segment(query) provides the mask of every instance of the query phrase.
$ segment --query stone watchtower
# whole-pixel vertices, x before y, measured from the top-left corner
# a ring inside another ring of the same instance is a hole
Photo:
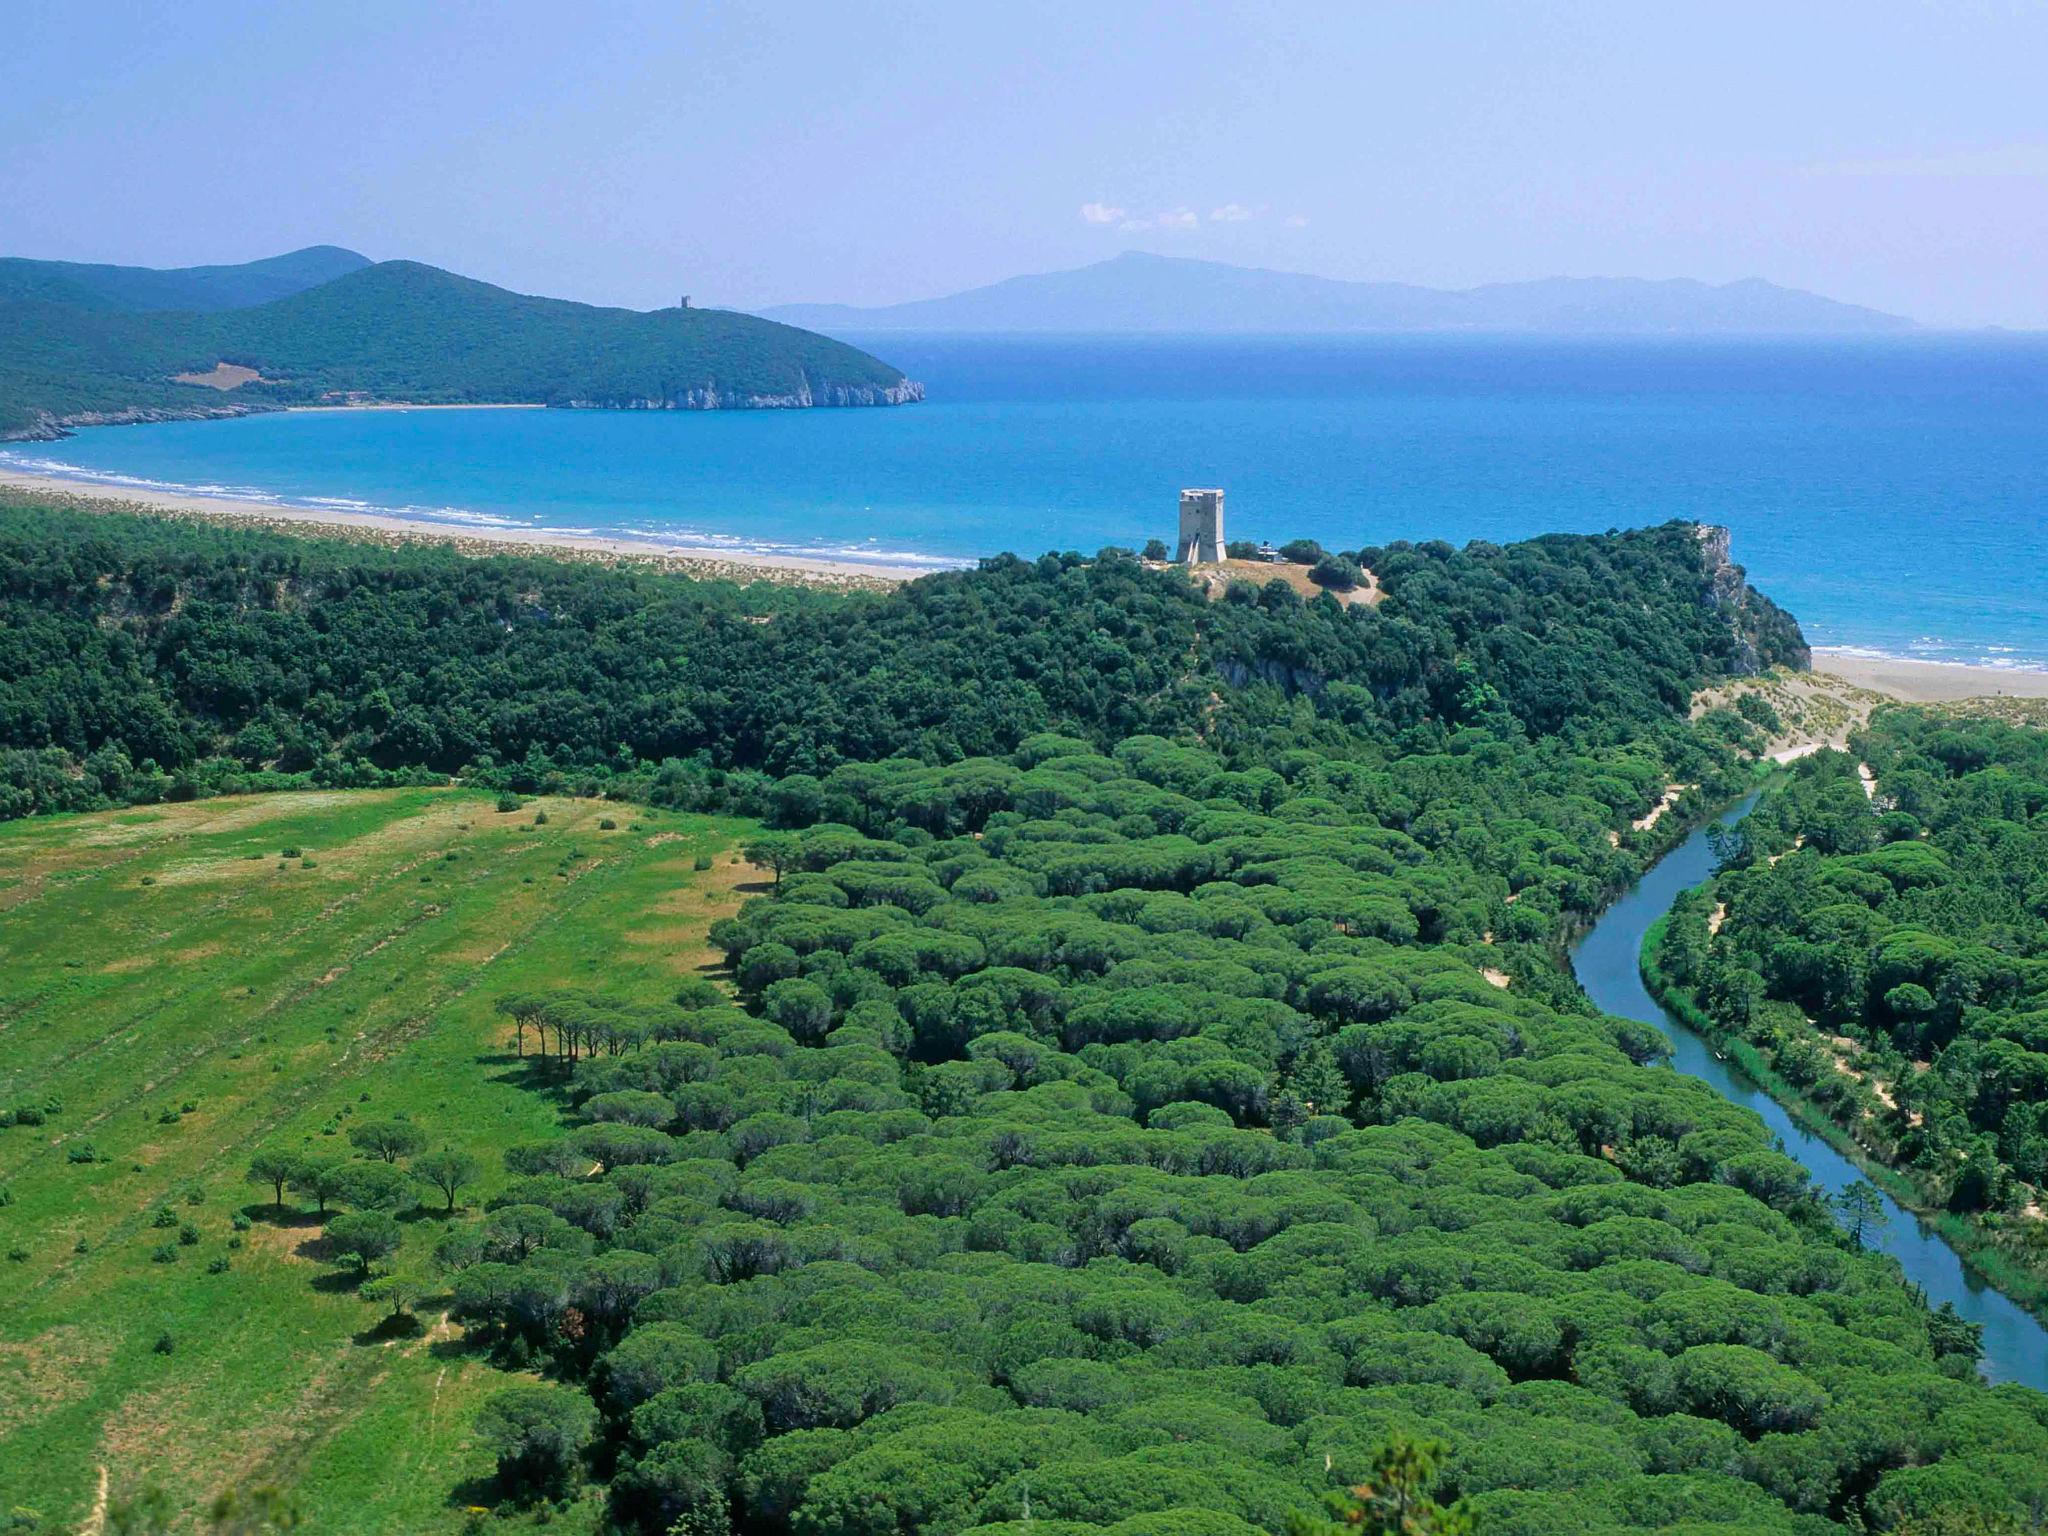
[[[1225,546],[1223,505],[1224,493],[1221,489],[1185,489],[1181,492],[1179,511],[1179,533],[1175,556],[1176,562],[1188,564],[1219,563],[1225,559]]]

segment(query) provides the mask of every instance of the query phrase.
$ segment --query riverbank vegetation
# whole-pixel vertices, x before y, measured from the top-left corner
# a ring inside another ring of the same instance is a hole
[[[584,817],[541,879],[564,884],[609,839],[668,847],[633,818],[744,809],[751,898],[695,935],[672,905],[722,865],[707,843],[649,888],[577,909],[589,950],[536,953],[502,927],[459,1004],[383,1005],[447,1054],[432,1108],[328,1096],[327,1120],[234,1141],[252,1231],[320,1230],[326,1281],[481,1377],[450,1474],[422,1467],[405,1528],[792,1536],[1229,1536],[1416,1522],[1488,1534],[1939,1532],[1959,1518],[2002,1531],[2048,1507],[2048,1399],[1977,1378],[1978,1339],[1845,1231],[1755,1117],[1656,1063],[1667,1044],[1652,1027],[1597,1015],[1554,961],[1559,940],[1628,884],[1686,811],[1749,782],[1760,727],[1732,711],[1686,721],[1695,690],[1742,667],[1797,656],[1798,629],[1711,563],[1695,530],[1370,551],[1377,607],[1245,585],[1218,602],[1125,556],[1005,559],[878,597],[751,591],[540,563],[365,551],[146,524],[74,526],[51,514],[45,538],[6,545],[7,622],[26,638],[6,717],[36,731],[25,812],[155,732],[154,769],[196,798],[257,775],[456,774],[496,790],[472,813],[506,849]],[[268,1030],[334,1024],[319,981],[258,992]],[[207,801],[22,824],[19,837],[215,809]],[[169,849],[132,893],[204,913]],[[279,877],[351,878],[310,832]],[[551,785],[664,802],[678,810],[524,798]],[[78,1463],[102,1422],[85,1407],[50,1435]],[[142,1260],[132,1296],[141,1316],[175,1265]],[[50,1195],[25,1229],[30,1264],[47,1263]],[[277,916],[248,908],[245,945],[276,945]],[[136,795],[119,776],[80,793]],[[259,725],[278,746],[231,747]]]
[[[2048,1230],[2039,1205],[2048,1152],[2048,893],[2048,738],[2037,731],[1926,710],[1882,710],[1843,752],[1811,757],[1728,840],[1728,866],[1713,884],[1679,903],[1656,950],[1653,971],[1720,1035],[1740,1040],[1778,1087],[1848,1135],[1862,1154],[1895,1172],[1908,1202],[1945,1217],[1979,1263],[2038,1309],[2048,1300]]]

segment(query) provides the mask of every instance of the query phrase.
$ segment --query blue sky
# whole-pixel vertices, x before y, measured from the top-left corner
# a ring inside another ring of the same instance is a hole
[[[1452,285],[1560,274],[1769,278],[1942,323],[2048,326],[2048,118],[2039,71],[2048,54],[2048,5],[1872,3],[1328,4],[955,3],[690,5],[676,1],[313,4],[11,0],[0,57],[0,253],[165,265],[240,259],[323,241],[433,262],[519,289],[642,307],[666,303],[891,302],[1142,249],[1328,274]]]

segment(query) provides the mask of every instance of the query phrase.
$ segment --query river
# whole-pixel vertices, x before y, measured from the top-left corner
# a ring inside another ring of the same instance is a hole
[[[1800,1127],[1783,1107],[1650,996],[1640,976],[1639,955],[1645,933],[1682,892],[1712,875],[1715,861],[1702,826],[1652,868],[1635,888],[1611,906],[1572,950],[1572,969],[1586,992],[1603,1012],[1659,1025],[1675,1043],[1670,1067],[1708,1082],[1726,1098],[1761,1115],[1787,1152],[1807,1168],[1818,1186],[1833,1195],[1864,1176],[1852,1163],[1823,1139]],[[2012,1300],[1976,1277],[1932,1227],[1884,1196],[1888,1226],[1869,1241],[1901,1262],[1906,1277],[1924,1291],[1932,1305],[1950,1302],[1963,1318],[1983,1328],[1983,1373],[1991,1382],[2016,1382],[2048,1392],[2048,1329]],[[1753,795],[1720,817],[1730,826],[1746,814],[1757,798]]]

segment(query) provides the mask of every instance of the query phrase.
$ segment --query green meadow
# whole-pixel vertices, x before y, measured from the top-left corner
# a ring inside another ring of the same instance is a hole
[[[427,1284],[417,1329],[390,1330],[323,1249],[311,1207],[245,1179],[256,1151],[345,1156],[357,1117],[407,1118],[429,1141],[473,1154],[484,1172],[461,1200],[473,1207],[502,1179],[500,1150],[555,1129],[549,1099],[533,1092],[494,1000],[521,989],[583,987],[652,1002],[711,961],[704,931],[741,901],[734,843],[752,824],[547,797],[501,812],[493,796],[447,789],[281,794],[17,822],[0,829],[0,1109],[16,1122],[0,1132],[0,1506],[39,1510],[51,1529],[103,1528],[107,1511],[160,1491],[169,1507],[192,1511],[228,1489],[289,1487],[318,1531],[428,1531],[461,1526],[461,1485],[491,1471],[468,1435],[473,1405],[505,1376],[467,1354],[432,1298],[439,1196],[409,1215],[393,1269]]]

